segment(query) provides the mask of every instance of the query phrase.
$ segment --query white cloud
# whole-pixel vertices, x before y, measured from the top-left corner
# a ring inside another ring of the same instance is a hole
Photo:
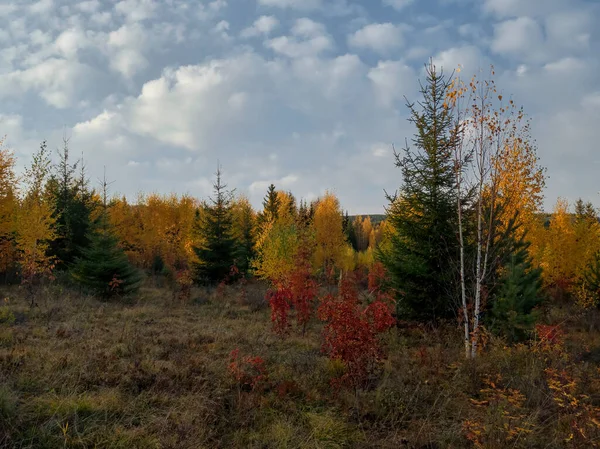
[[[474,46],[469,45],[465,46],[459,47],[454,47],[440,52],[433,57],[433,62],[437,67],[441,67],[447,75],[449,74],[460,66],[462,67],[463,73],[472,74],[478,73],[481,69],[486,70],[489,68],[488,60],[482,56],[478,48]]]
[[[47,14],[54,8],[54,4],[53,0],[40,0],[35,3],[29,6],[29,11],[34,14],[38,14],[42,15]]]
[[[245,29],[241,32],[241,37],[247,38],[259,36],[263,35],[267,36],[271,34],[279,25],[279,20],[274,16],[266,16],[264,15],[255,20],[252,26]]]
[[[117,12],[125,17],[127,21],[136,22],[150,19],[155,16],[158,6],[154,0],[121,0],[114,7]]]
[[[538,58],[542,56],[540,53],[544,42],[544,38],[541,27],[537,21],[529,17],[520,17],[518,18],[504,21],[494,26],[494,38],[491,44],[491,48],[495,53]]]
[[[369,24],[348,37],[348,41],[349,45],[360,48],[368,48],[381,54],[387,54],[393,50],[403,46],[404,42],[403,35],[403,28],[389,23]]]
[[[410,5],[415,1],[413,0],[383,0],[384,5],[390,6],[399,11],[403,10],[405,8]]]
[[[77,99],[81,92],[93,83],[95,72],[88,66],[78,62],[55,58],[50,58],[35,66],[24,70],[19,70],[0,76],[0,96],[8,97],[21,95],[26,92],[32,90],[38,91],[40,95],[48,104],[57,108],[67,108],[77,103]]]
[[[409,96],[414,92],[416,81],[416,74],[414,70],[403,62],[397,61],[380,61],[377,66],[369,70],[368,77],[372,83],[379,102],[384,106],[389,107],[393,106],[406,95]]]
[[[318,9],[322,6],[322,0],[258,0],[258,4],[267,7],[288,8],[292,9],[308,11]]]
[[[293,58],[316,56],[326,51],[334,48],[334,43],[332,38],[326,31],[324,25],[307,18],[302,18],[297,20],[292,28],[290,36],[282,36],[265,41],[265,46],[280,54]]]
[[[75,5],[74,6],[81,11],[90,14],[96,12],[100,7],[100,2],[97,0],[87,0],[79,2]]]

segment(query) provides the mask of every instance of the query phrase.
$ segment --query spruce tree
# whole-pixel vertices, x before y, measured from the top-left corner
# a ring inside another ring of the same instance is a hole
[[[403,185],[395,195],[386,194],[388,200],[387,219],[393,231],[388,252],[378,251],[378,255],[391,275],[391,282],[397,293],[397,312],[399,317],[430,321],[452,316],[455,310],[456,263],[458,256],[456,197],[453,151],[458,142],[458,132],[451,110],[444,105],[450,81],[431,64],[426,67],[427,79],[425,86],[421,85],[422,100],[417,104],[407,103],[411,115],[409,119],[416,127],[416,133],[412,141],[414,150],[407,144],[402,153],[394,151],[396,164],[402,171]]]
[[[514,252],[510,256],[507,263],[503,268],[498,291],[494,296],[489,312],[488,322],[491,330],[497,334],[504,336],[509,342],[516,342],[524,340],[529,336],[537,317],[533,310],[542,300],[541,291],[542,285],[541,268],[533,268],[531,258],[528,252],[529,243],[522,240],[515,244]]]
[[[109,223],[106,193],[107,184],[104,178],[103,185],[103,208],[100,215],[93,225],[92,230],[88,235],[89,245],[81,250],[81,256],[77,257],[70,271],[73,279],[82,286],[105,298],[135,293],[139,289],[142,279],[142,273],[130,263],[124,251],[119,245],[119,241]]]
[[[197,227],[202,243],[194,248],[198,261],[196,265],[196,276],[199,283],[212,284],[227,280],[232,267],[235,263],[238,249],[238,243],[233,234],[232,199],[233,195],[221,181],[221,171],[219,166],[216,173],[216,181],[214,185],[214,197],[210,199],[210,203],[205,203],[203,214],[198,215]]]
[[[274,184],[270,184],[268,188],[267,193],[263,201],[263,210],[261,214],[261,224],[265,222],[273,221],[277,219],[279,211],[280,201]]]
[[[234,234],[237,241],[237,248],[235,258],[235,263],[241,274],[247,274],[250,267],[250,262],[255,256],[255,217],[250,203],[246,201],[237,204],[238,210],[233,226],[234,230]]]
[[[58,268],[67,268],[76,258],[82,254],[82,250],[89,245],[89,231],[91,226],[92,194],[88,186],[83,158],[75,163],[71,163],[69,148],[69,140],[63,137],[63,148],[59,153],[59,162],[55,168],[55,172],[48,183],[48,189],[52,198],[53,206],[53,216],[56,221],[56,232],[58,237],[51,246],[51,254],[57,258]],[[79,166],[79,178],[75,172]]]

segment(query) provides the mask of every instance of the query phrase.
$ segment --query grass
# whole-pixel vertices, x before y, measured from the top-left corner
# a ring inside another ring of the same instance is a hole
[[[580,390],[590,397],[582,401],[591,406],[600,404],[600,376],[594,350],[600,347],[600,335],[589,316],[569,323],[569,363],[558,359],[548,362],[525,346],[506,348],[500,340],[492,340],[477,362],[464,362],[459,327],[448,325],[435,329],[407,325],[385,335],[383,343],[388,355],[367,391],[332,391],[329,381],[344,369],[320,353],[320,324],[313,320],[304,336],[294,329],[286,339],[273,335],[263,286],[253,283],[244,302],[236,287],[227,288],[220,299],[215,291],[195,290],[191,301],[181,304],[167,289],[146,287],[132,301],[105,303],[56,286],[44,287],[37,296],[37,307],[30,309],[18,287],[0,289],[0,299],[7,298],[0,307],[0,448],[461,448],[473,445],[466,437],[465,421],[472,421],[483,430],[482,447],[589,447],[598,440],[590,427],[586,446],[577,446],[576,438],[568,443],[570,416],[555,403],[543,374],[549,365],[566,368],[576,376]],[[242,355],[262,356],[269,377],[262,387],[253,391],[238,385],[228,372],[229,353],[238,347]],[[492,401],[483,396],[485,376],[501,374],[504,391],[499,386]],[[532,432],[512,436],[509,414],[534,423]],[[547,320],[568,321],[572,311],[555,307],[545,313]],[[525,396],[524,404],[516,406],[509,390],[516,389]],[[508,430],[494,433],[492,428],[509,422]],[[473,400],[487,402],[488,406],[474,406]]]

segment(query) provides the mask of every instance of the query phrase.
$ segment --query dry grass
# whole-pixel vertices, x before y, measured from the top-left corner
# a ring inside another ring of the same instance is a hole
[[[320,325],[313,321],[305,337],[294,331],[285,340],[272,334],[262,286],[252,284],[244,301],[236,288],[228,288],[220,298],[215,291],[195,290],[189,303],[174,302],[168,289],[144,288],[138,296],[126,303],[104,303],[55,286],[42,290],[37,299],[38,307],[30,310],[17,287],[0,290],[0,298],[8,298],[0,308],[0,446],[16,448],[415,448],[469,447],[462,424],[477,413],[469,399],[478,398],[484,374],[501,373],[506,382],[526,395],[525,414],[536,419],[537,431],[519,438],[510,447],[566,447],[557,427],[558,418],[543,379],[543,367],[526,347],[507,350],[497,341],[477,363],[463,363],[459,329],[450,326],[434,330],[417,327],[391,332],[384,340],[389,355],[368,391],[333,393],[328,383],[341,368],[320,354]],[[269,381],[257,392],[239,387],[227,372],[230,351],[238,347],[241,353],[265,358]],[[586,323],[573,326],[572,350],[584,352],[585,346],[599,347],[600,335]],[[598,401],[597,364],[582,357],[577,368],[588,377],[587,391]]]

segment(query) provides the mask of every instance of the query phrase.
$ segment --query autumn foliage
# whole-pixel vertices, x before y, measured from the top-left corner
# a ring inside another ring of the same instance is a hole
[[[342,283],[338,295],[328,295],[322,299],[318,311],[319,318],[326,323],[323,332],[323,344],[322,349],[331,359],[340,361],[344,364],[345,372],[341,377],[332,380],[332,385],[339,387],[346,385],[358,388],[365,385],[370,376],[376,369],[383,356],[383,352],[377,336],[386,331],[396,323],[392,315],[392,306],[378,299],[366,306],[362,305],[353,279],[347,278]]]
[[[230,353],[230,361],[228,367],[229,373],[240,388],[254,390],[262,386],[267,379],[267,372],[265,366],[265,362],[260,356],[242,356],[237,348]]]

